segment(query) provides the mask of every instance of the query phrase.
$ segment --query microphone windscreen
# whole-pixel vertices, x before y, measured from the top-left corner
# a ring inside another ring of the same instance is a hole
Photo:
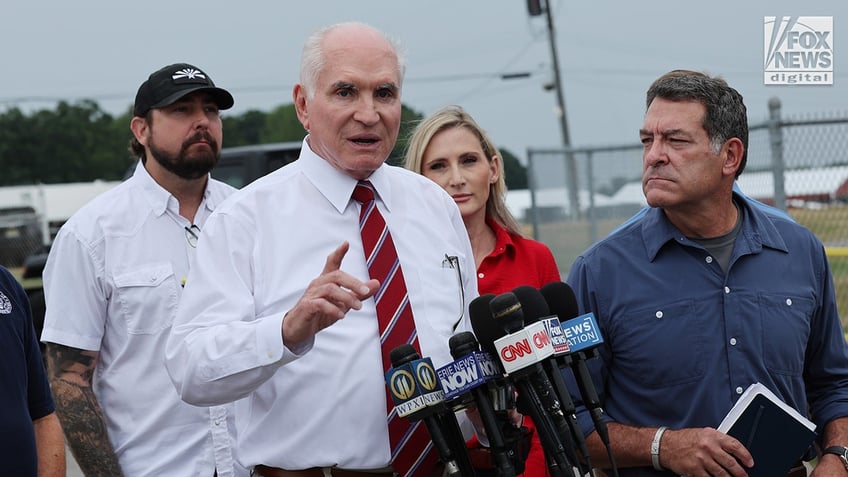
[[[473,333],[466,331],[465,332],[461,332],[454,335],[449,339],[449,346],[451,354],[454,359],[458,359],[480,349],[478,342]]]
[[[420,357],[416,349],[411,344],[403,344],[398,346],[390,351],[390,360],[393,367],[397,367],[420,358]]]
[[[493,318],[504,330],[504,334],[514,333],[524,327],[524,317],[522,307],[515,294],[511,292],[505,292],[494,297],[490,303],[490,310]]]
[[[512,292],[516,296],[520,303],[523,311],[525,325],[539,321],[541,318],[551,316],[549,306],[544,297],[538,289],[528,285],[516,287]]]
[[[540,291],[548,305],[550,312],[558,316],[561,321],[566,321],[579,315],[579,308],[576,297],[572,288],[567,284],[563,282],[552,282],[543,286]]]
[[[479,296],[470,302],[469,307],[470,320],[473,331],[482,349],[494,355],[497,355],[494,345],[494,341],[505,334],[494,320],[490,310],[490,303],[495,296],[493,293]]]

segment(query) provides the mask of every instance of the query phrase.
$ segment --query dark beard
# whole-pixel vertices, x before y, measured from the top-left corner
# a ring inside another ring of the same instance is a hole
[[[190,180],[201,178],[210,172],[218,162],[220,155],[220,150],[217,143],[208,132],[199,132],[184,142],[178,154],[174,155],[158,149],[151,139],[148,145],[152,157],[165,169],[183,179]],[[189,155],[188,150],[191,144],[200,140],[206,140],[209,144],[211,151],[202,151]]]

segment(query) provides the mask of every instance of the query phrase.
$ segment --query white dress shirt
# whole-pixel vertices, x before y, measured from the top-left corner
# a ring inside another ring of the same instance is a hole
[[[194,250],[188,243],[185,228],[192,224],[178,214],[179,204],[172,195],[156,183],[140,163],[130,179],[95,198],[76,213],[61,229],[53,243],[43,275],[47,304],[42,340],[80,349],[100,351],[93,378],[94,393],[105,415],[109,437],[126,477],[171,475],[211,477],[216,469],[220,477],[233,475],[234,428],[231,407],[194,407],[182,401],[173,386],[164,365],[165,344],[183,291],[182,282],[187,275]],[[212,209],[235,189],[211,178],[194,222],[202,229]]]
[[[292,470],[336,465],[348,469],[374,469],[390,465],[389,439],[386,424],[386,397],[374,299],[364,300],[362,310],[350,310],[343,319],[316,334],[312,345],[294,352],[284,346],[281,329],[285,313],[293,308],[309,283],[321,273],[328,255],[344,241],[351,243],[340,269],[362,280],[369,279],[358,226],[360,205],[350,197],[357,182],[314,154],[304,140],[300,159],[238,191],[208,219],[197,253],[198,263],[192,270],[166,352],[167,367],[183,399],[198,405],[217,404],[242,399],[236,403],[239,460],[248,468],[261,464]],[[369,177],[377,192],[379,208],[391,232],[402,265],[423,356],[431,358],[437,367],[451,360],[447,339],[456,331],[469,330],[467,305],[477,294],[473,255],[467,233],[455,202],[436,184],[424,177],[398,167],[383,165]],[[458,257],[459,269],[446,266],[445,256]]]

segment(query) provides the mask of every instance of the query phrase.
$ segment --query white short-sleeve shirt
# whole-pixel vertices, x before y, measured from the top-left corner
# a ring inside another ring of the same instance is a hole
[[[106,418],[109,437],[126,476],[198,475],[212,476],[216,468],[219,476],[232,475],[234,428],[228,407],[195,407],[182,401],[171,383],[164,364],[165,346],[195,251],[186,238],[186,227],[193,225],[179,214],[178,201],[150,177],[143,165],[139,164],[131,178],[97,197],[80,209],[60,230],[52,246],[43,275],[47,306],[42,341],[100,352],[93,380],[93,389]],[[194,223],[202,230],[208,215],[235,189],[210,178]]]

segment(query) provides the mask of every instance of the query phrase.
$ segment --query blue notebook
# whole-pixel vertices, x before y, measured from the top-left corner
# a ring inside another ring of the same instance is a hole
[[[755,383],[746,390],[719,426],[718,430],[734,437],[744,445],[753,456],[755,465],[746,471],[750,477],[770,477],[786,475],[789,470],[805,453],[816,436],[815,425],[796,410],[786,404],[761,383]]]

